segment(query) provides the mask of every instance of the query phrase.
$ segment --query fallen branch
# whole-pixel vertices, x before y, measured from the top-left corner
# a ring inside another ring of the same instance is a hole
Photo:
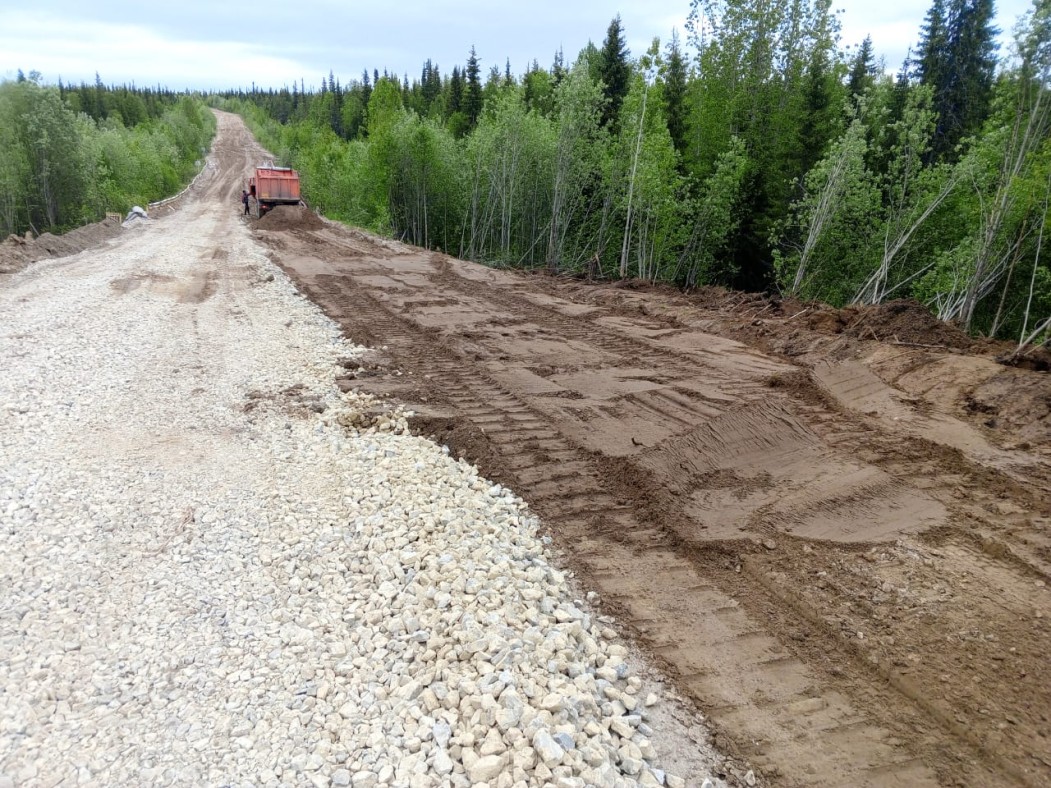
[[[751,320],[755,319],[772,307],[768,302],[765,306],[744,318],[746,320]]]
[[[812,311],[813,307],[806,307],[785,320],[785,322],[789,322],[794,319],[810,311]]]
[[[900,341],[896,339],[888,343],[893,345],[933,349],[938,349],[952,351],[958,350],[949,346]]]

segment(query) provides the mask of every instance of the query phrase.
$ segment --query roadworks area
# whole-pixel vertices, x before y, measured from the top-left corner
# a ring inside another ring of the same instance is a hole
[[[299,208],[277,208],[260,221],[240,216],[241,178],[264,156],[238,118],[223,113],[206,175],[157,218],[84,233],[34,262],[24,239],[0,243],[0,523],[0,786],[74,785],[457,786],[859,786],[1046,785],[1051,779],[1051,531],[1051,378],[1039,353],[1012,367],[998,361],[1008,348],[969,338],[908,302],[848,310],[713,290],[684,293],[637,283],[599,284],[483,267],[346,228]]]

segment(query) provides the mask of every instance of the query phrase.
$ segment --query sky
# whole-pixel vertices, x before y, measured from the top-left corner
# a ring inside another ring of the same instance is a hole
[[[108,0],[37,0],[33,3],[0,0],[0,78],[13,78],[18,70],[40,72],[45,82],[94,82],[96,72],[106,84],[163,85],[175,90],[290,86],[294,81],[316,86],[331,69],[343,84],[359,77],[366,68],[417,78],[428,57],[446,74],[463,62],[474,45],[484,73],[509,59],[513,73],[522,74],[534,59],[547,68],[560,47],[570,63],[589,40],[600,45],[612,17],[620,14],[631,53],[641,55],[655,36],[666,42],[677,28],[689,53],[685,30],[690,0],[537,0],[502,4],[489,0],[394,0],[387,2],[350,0],[242,0],[189,0],[138,4]],[[833,6],[841,9],[842,45],[857,45],[869,33],[877,56],[884,58],[887,70],[895,72],[914,43],[929,3],[925,0],[838,0]],[[999,0],[997,22],[1006,37],[1020,14],[1031,6],[1030,0]]]

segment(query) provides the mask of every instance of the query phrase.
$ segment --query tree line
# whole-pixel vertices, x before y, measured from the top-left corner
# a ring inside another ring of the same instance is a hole
[[[177,192],[195,174],[214,133],[215,119],[200,97],[182,95],[163,89],[105,86],[97,76],[95,84],[45,86],[34,71],[27,78],[20,70],[15,80],[0,81],[0,234],[58,232],[102,218],[107,211],[125,212],[134,204],[144,205]]]
[[[416,80],[373,71],[343,85],[330,74],[319,91],[302,89],[226,94],[222,100],[245,116],[266,145],[302,171],[307,198],[330,215],[473,260],[603,277],[636,277],[691,287],[707,283],[754,290],[770,288],[839,305],[912,297],[973,332],[1019,339],[1046,338],[1051,296],[1046,227],[1051,187],[1051,121],[1047,93],[1051,60],[1051,0],[1038,0],[1018,22],[1010,46],[999,52],[992,0],[933,0],[913,51],[895,75],[887,74],[867,39],[855,49],[844,48],[830,0],[693,0],[685,42],[676,35],[634,57],[628,52],[619,16],[610,23],[600,47],[590,44],[569,64],[559,52],[548,69],[535,62],[521,76],[494,65],[484,77],[475,51],[447,76],[429,60]]]

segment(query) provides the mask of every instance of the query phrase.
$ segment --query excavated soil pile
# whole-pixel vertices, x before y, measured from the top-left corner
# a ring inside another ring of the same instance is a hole
[[[258,228],[270,231],[283,231],[295,229],[315,230],[324,228],[322,220],[305,206],[277,206],[266,213],[258,222]]]
[[[902,342],[942,346],[955,349],[968,349],[974,341],[965,333],[955,326],[940,320],[919,302],[909,299],[901,299],[870,307],[860,307],[845,329],[847,333],[860,339],[896,340]]]
[[[71,255],[95,246],[102,242],[119,234],[121,227],[119,220],[108,218],[102,221],[80,227],[58,236],[49,233],[45,233],[36,238],[26,238],[21,236],[11,235],[0,244],[0,273],[13,273],[36,261],[47,258]]]

